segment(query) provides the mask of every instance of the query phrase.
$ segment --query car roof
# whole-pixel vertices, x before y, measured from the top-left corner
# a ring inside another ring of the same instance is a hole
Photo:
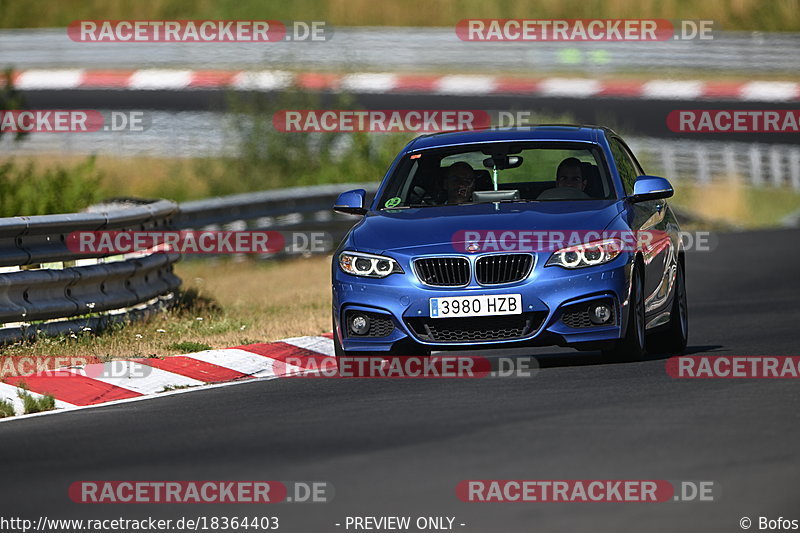
[[[544,124],[535,126],[521,127],[491,128],[438,133],[420,136],[410,143],[407,148],[409,152],[439,147],[490,142],[547,140],[556,141],[577,141],[597,143],[602,136],[608,133],[614,134],[609,128],[587,125],[553,124]]]

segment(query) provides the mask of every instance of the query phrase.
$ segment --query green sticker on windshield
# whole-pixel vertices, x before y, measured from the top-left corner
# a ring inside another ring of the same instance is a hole
[[[398,206],[402,201],[400,197],[392,197],[385,202],[385,207],[390,208]]]

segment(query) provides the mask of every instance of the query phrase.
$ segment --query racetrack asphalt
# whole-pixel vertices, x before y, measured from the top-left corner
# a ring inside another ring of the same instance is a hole
[[[664,356],[637,363],[606,363],[597,354],[561,349],[539,348],[530,350],[542,367],[533,377],[471,380],[285,379],[249,383],[0,424],[0,506],[3,516],[82,518],[279,515],[282,532],[344,531],[345,516],[455,516],[455,530],[469,532],[741,531],[738,520],[747,515],[757,524],[758,516],[800,519],[800,412],[800,380],[677,380],[666,375]],[[798,355],[800,229],[720,234],[716,250],[686,255],[691,330],[687,353],[713,355]],[[66,490],[74,480],[281,480],[328,481],[336,489],[331,503],[256,505],[83,505],[70,502]],[[648,479],[716,481],[721,490],[716,502],[618,503],[463,503],[456,498],[455,484],[466,479]]]

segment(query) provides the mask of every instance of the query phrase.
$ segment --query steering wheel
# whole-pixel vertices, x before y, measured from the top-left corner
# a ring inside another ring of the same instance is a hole
[[[419,186],[415,186],[409,191],[408,200],[408,204],[421,204],[430,206],[437,205],[436,200],[423,188]]]

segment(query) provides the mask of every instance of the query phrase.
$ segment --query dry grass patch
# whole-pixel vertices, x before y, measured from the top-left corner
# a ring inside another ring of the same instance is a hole
[[[738,181],[729,180],[703,185],[696,185],[676,181],[674,203],[683,207],[696,214],[702,219],[748,229],[766,228],[778,226],[786,216],[800,210],[800,191],[784,188],[765,187],[759,188],[750,187]]]
[[[199,163],[194,159],[146,157],[120,157],[102,156],[96,158],[94,166],[102,178],[99,188],[99,193],[102,198],[125,196],[148,198],[166,198],[180,201],[207,197],[209,192],[206,183],[196,174]],[[86,161],[86,157],[59,153],[15,156],[0,155],[0,164],[12,160],[22,165],[32,162],[38,170],[59,167],[71,168]]]

